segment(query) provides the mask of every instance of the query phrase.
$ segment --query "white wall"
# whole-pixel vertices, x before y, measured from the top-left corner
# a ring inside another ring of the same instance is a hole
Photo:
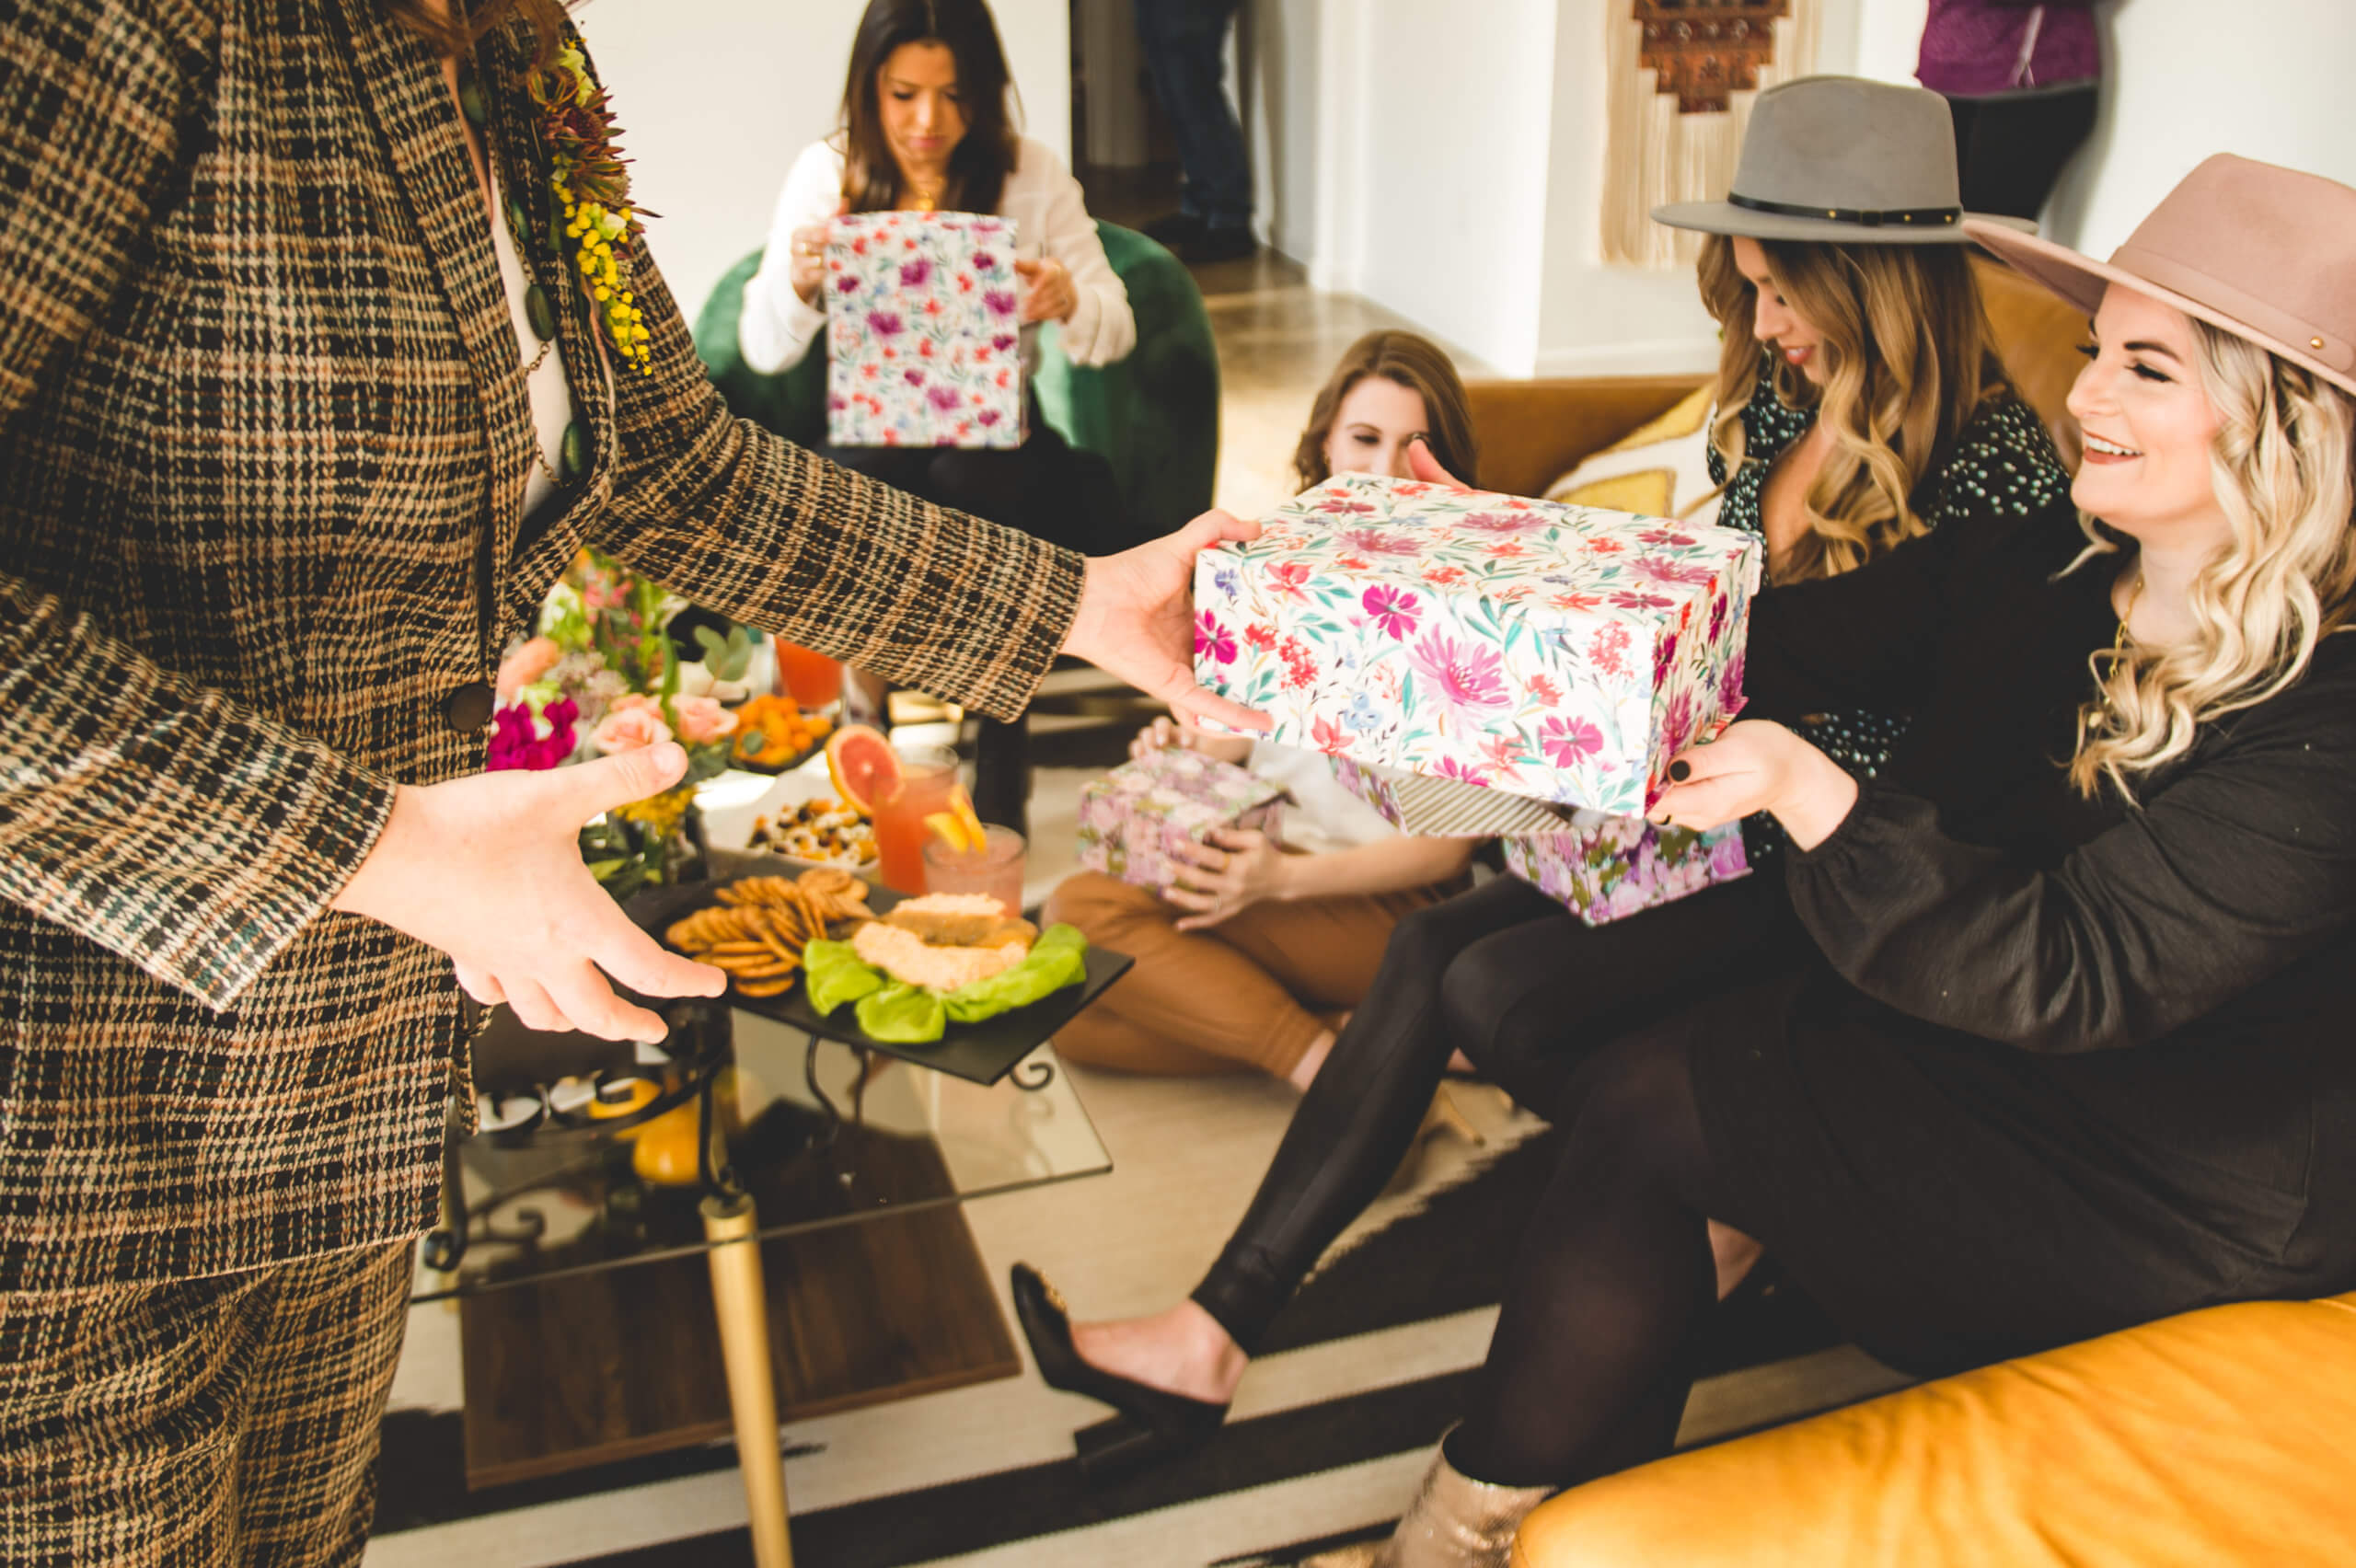
[[[801,147],[833,129],[841,99],[851,37],[864,6],[861,0],[595,0],[579,22],[612,98],[639,202],[663,216],[648,220],[650,248],[690,319],[718,277],[745,254],[761,245],[787,168]],[[993,8],[1022,104],[1026,132],[1068,159],[1071,136],[1068,0],[993,0]]]
[[[2106,72],[2101,115],[2095,133],[2066,170],[2043,221],[2052,238],[2098,255],[2108,255],[2185,174],[2211,153],[2231,152],[2356,183],[2356,136],[2347,113],[2346,69],[2356,57],[2356,5],[2347,0],[2264,0],[2232,7],[2209,0],[2100,0],[2096,15],[2104,40]],[[1865,0],[1858,30],[1858,74],[1911,84],[1927,0]]]
[[[2108,0],[2098,10],[2109,69],[2103,113],[2092,138],[2065,174],[2046,215],[2053,237],[2097,255],[2108,255],[2177,180],[2211,153],[2230,152],[2356,184],[2356,127],[2348,114],[2347,71],[2356,57],[2356,6],[2348,0],[2269,0],[2223,8],[2212,0]]]

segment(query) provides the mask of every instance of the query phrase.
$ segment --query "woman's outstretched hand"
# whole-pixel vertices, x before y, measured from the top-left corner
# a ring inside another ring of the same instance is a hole
[[[1854,779],[1820,750],[1778,723],[1752,721],[1731,724],[1715,741],[1687,748],[1670,762],[1670,784],[1647,814],[1653,823],[1700,830],[1718,826],[1761,811],[1774,814],[1798,849],[1812,849],[1838,828],[1856,801],[1859,790]]]
[[[1443,485],[1461,491],[1467,491],[1473,489],[1444,468],[1431,452],[1427,442],[1421,434],[1410,438],[1407,454],[1410,469],[1415,478],[1421,482]]]
[[[550,1031],[574,1029],[612,1040],[660,1040],[668,1032],[661,1018],[616,996],[607,977],[649,997],[718,997],[728,985],[724,972],[669,952],[630,921],[591,875],[580,856],[577,829],[596,814],[656,793],[675,784],[687,767],[684,751],[669,743],[554,770],[484,773],[430,786],[403,786],[375,847],[330,907],[376,919],[450,955],[464,989],[485,1005],[505,1001],[527,1028]]]
[[[1166,703],[1190,725],[1209,719],[1237,729],[1264,732],[1272,726],[1268,717],[1196,686],[1193,673],[1194,619],[1191,594],[1195,559],[1201,549],[1224,541],[1246,542],[1259,537],[1260,525],[1216,510],[1201,514],[1177,532],[1113,556],[1088,559],[1080,602],[1063,651],[1097,665]]]

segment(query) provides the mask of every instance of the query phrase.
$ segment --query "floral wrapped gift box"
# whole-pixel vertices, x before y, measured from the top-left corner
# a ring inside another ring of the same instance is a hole
[[[899,445],[1014,448],[1025,435],[1024,387],[1019,351],[1021,289],[1014,269],[1016,225],[1008,219],[983,214],[889,212],[839,216],[831,223],[825,258],[828,327],[828,440],[844,446]]]
[[[1202,685],[1273,716],[1273,741],[1575,806],[1639,816],[1657,794],[1669,759],[1692,740],[1712,734],[1738,710],[1749,605],[1760,580],[1760,541],[1747,533],[1369,476],[1340,475],[1294,499],[1268,518],[1258,541],[1205,551],[1197,558],[1195,669]]]
[[[1103,778],[1082,785],[1079,808],[1079,862],[1083,867],[1137,885],[1159,889],[1171,884],[1176,845],[1188,841],[1203,844],[1213,828],[1231,827],[1276,832],[1285,791],[1241,767],[1186,750],[1170,749],[1117,767]]]
[[[1588,926],[1598,926],[1747,875],[1750,868],[1738,823],[1700,832],[1656,825],[1645,819],[1579,811],[1567,826],[1551,835],[1504,838],[1501,843],[1507,870],[1560,902]]]

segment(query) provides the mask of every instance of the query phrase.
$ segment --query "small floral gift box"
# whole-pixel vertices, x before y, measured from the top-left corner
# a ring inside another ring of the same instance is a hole
[[[1570,805],[1637,817],[1657,796],[1668,761],[1689,742],[1715,733],[1739,708],[1749,605],[1760,580],[1760,541],[1749,533],[1370,476],[1337,475],[1265,517],[1259,540],[1202,552],[1195,566],[1195,674],[1204,686],[1272,715],[1272,741]]]
[[[1285,790],[1241,767],[1186,750],[1168,749],[1115,767],[1105,778],[1082,785],[1079,807],[1079,864],[1136,885],[1160,889],[1172,882],[1176,845],[1188,841],[1204,844],[1212,830],[1230,826],[1276,833]]]
[[[1701,832],[1657,826],[1640,817],[1611,816],[1581,811],[1567,827],[1548,836],[1503,839],[1507,870],[1560,902],[1588,926],[1601,925],[1750,873],[1739,823]]]
[[[1025,435],[1024,386],[1019,350],[1021,289],[1014,269],[1016,232],[1012,221],[992,215],[890,212],[840,216],[831,222],[825,259],[828,326],[828,440],[842,446],[901,445],[1013,449]]]

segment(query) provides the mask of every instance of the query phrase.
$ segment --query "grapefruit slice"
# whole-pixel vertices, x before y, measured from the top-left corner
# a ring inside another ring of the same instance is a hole
[[[973,809],[970,799],[962,785],[953,787],[948,810],[926,814],[926,825],[959,854],[977,853],[987,847],[987,834]]]
[[[903,785],[899,761],[884,733],[864,725],[845,725],[827,738],[826,762],[834,788],[852,810],[872,817],[875,803],[895,798]]]

